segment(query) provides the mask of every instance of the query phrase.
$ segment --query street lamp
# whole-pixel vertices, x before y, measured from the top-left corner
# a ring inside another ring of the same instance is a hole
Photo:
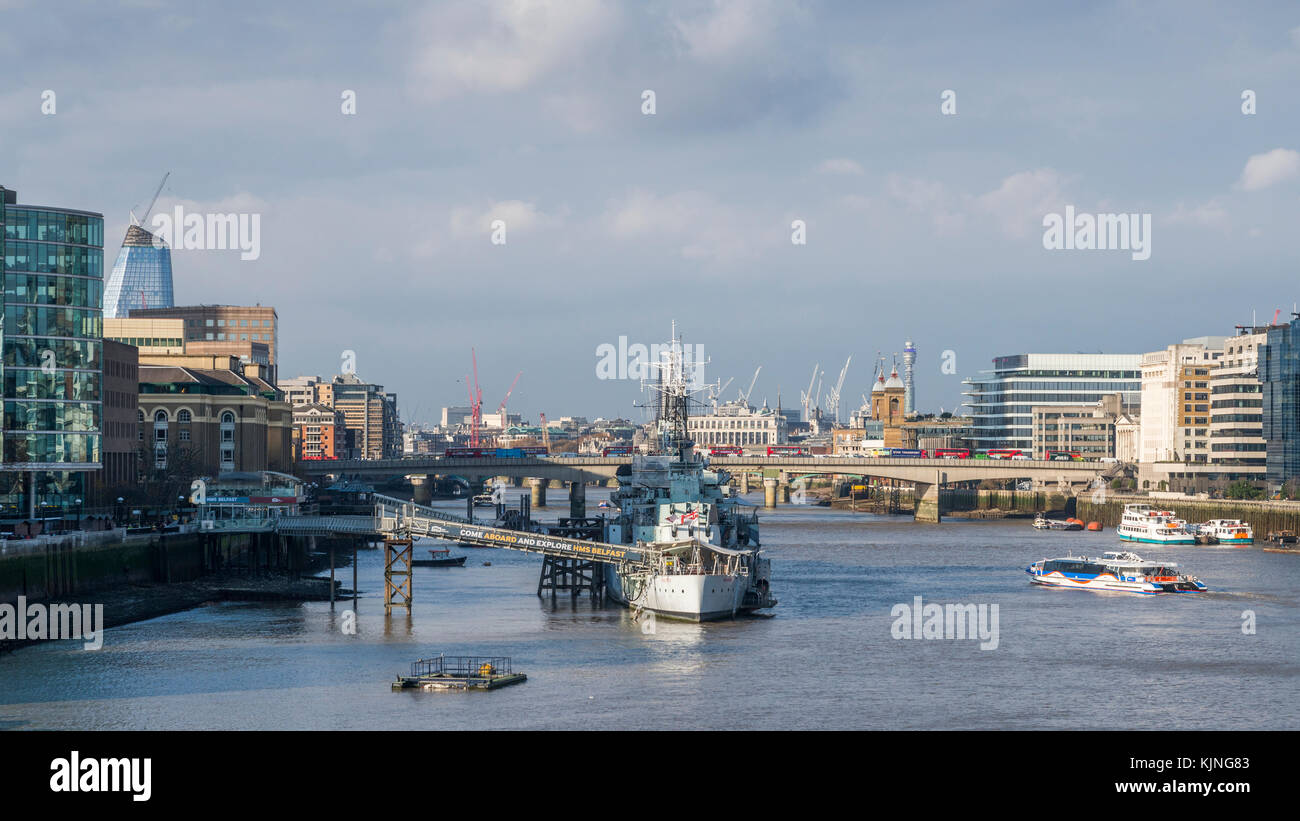
[[[76,522],[77,526],[76,529],[80,530],[81,509],[82,503],[82,499],[78,497],[75,501],[77,508],[77,517]]]
[[[179,495],[178,498],[177,521],[179,525],[181,518],[180,514],[186,499],[185,495]]]
[[[121,525],[124,517],[123,512],[124,498],[120,496],[116,499],[117,508],[116,515],[118,525]]]

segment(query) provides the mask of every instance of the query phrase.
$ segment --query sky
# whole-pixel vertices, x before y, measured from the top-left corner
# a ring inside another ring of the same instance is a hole
[[[1021,352],[1139,353],[1290,312],[1299,295],[1294,249],[1300,178],[1300,6],[1187,2],[912,4],[851,2],[511,0],[276,6],[260,3],[79,3],[0,0],[0,182],[26,202],[103,212],[107,275],[133,210],[142,214],[165,171],[171,173],[155,212],[259,215],[260,256],[220,250],[173,250],[176,304],[264,304],[278,309],[280,375],[335,375],[351,351],[358,375],[397,393],[404,422],[435,423],[440,406],[465,403],[473,347],[486,411],[494,410],[519,371],[511,412],[643,418],[638,381],[599,378],[600,346],[666,341],[672,324],[707,356],[706,380],[732,381],[723,398],[733,398],[763,366],[750,400],[796,406],[817,363],[827,392],[850,355],[841,418],[869,391],[877,355],[891,359],[914,340],[918,410],[958,410],[963,379],[990,367],[992,357]],[[1149,215],[1149,259],[1122,249],[1045,248],[1045,216],[1074,213]]]

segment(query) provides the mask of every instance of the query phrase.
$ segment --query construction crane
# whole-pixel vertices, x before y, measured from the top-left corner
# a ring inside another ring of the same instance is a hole
[[[501,428],[504,430],[507,426],[506,413],[507,402],[514,389],[522,375],[522,372],[519,372],[511,384],[497,410]]]
[[[762,366],[760,365],[756,370],[747,390],[740,395],[740,399],[745,405],[749,405],[749,399],[759,374],[761,372]]]
[[[844,384],[851,360],[850,355],[840,373],[836,384],[829,394],[828,406],[831,413],[833,423],[838,424],[840,420],[839,415],[841,392]]]
[[[550,448],[550,443],[549,430],[547,424],[546,416],[544,412],[539,414],[540,418],[543,445],[549,454]]]
[[[134,209],[130,212],[131,223],[138,226],[143,226],[152,212],[157,200],[171,172],[166,172],[155,193],[143,218],[137,220],[134,213]]]
[[[801,393],[801,402],[804,414],[804,421],[811,421],[811,405],[814,397],[813,390],[820,367],[819,363],[814,366],[807,391]]]
[[[482,396],[478,381],[475,349],[472,348],[473,385],[470,384],[468,374],[465,378],[471,406],[471,420],[470,447],[475,448],[480,447],[480,431],[482,423]]]

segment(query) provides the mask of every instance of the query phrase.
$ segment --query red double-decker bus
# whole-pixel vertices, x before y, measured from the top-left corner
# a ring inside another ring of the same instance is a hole
[[[986,452],[989,459],[1009,459],[1024,455],[1022,450],[1018,449],[991,449]]]
[[[611,447],[605,447],[602,452],[602,455],[606,457],[610,456],[614,456],[618,457],[623,456],[628,456],[632,455],[632,446],[613,446]]]
[[[966,459],[970,458],[970,450],[963,448],[951,449],[939,448],[934,451],[934,458],[957,459]]]
[[[744,450],[739,446],[715,446],[710,448],[708,452],[710,456],[726,457],[735,456],[744,456]]]
[[[463,447],[450,447],[445,450],[444,455],[445,458],[479,458],[494,454],[494,449],[475,448]]]
[[[766,452],[769,457],[779,457],[812,456],[811,452],[809,448],[803,446],[791,445],[775,445],[768,446]]]

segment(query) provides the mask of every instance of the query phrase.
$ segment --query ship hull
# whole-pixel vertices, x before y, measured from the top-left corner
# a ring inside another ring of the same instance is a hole
[[[1147,535],[1136,535],[1122,532],[1118,534],[1122,541],[1162,545],[1195,545],[1195,538],[1191,536],[1158,537]]]
[[[730,619],[751,611],[742,606],[746,589],[745,577],[710,574],[706,575],[621,575],[613,566],[607,566],[607,593],[613,600],[630,608],[652,612],[658,617],[694,622]]]

